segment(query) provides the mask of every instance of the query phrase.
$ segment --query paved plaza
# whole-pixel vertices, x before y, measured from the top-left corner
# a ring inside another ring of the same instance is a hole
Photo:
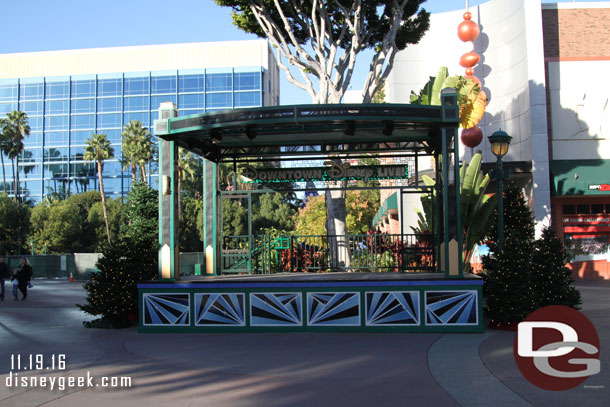
[[[0,406],[88,406],[262,406],[494,406],[608,406],[610,398],[610,351],[610,282],[584,282],[577,284],[584,301],[582,310],[596,326],[601,342],[601,373],[591,377],[581,386],[565,392],[548,392],[531,385],[518,371],[511,352],[515,332],[486,330],[483,334],[378,333],[204,334],[138,334],[136,328],[117,330],[85,329],[81,321],[92,319],[73,305],[84,302],[85,294],[81,283],[49,280],[36,280],[27,301],[14,302],[10,293],[0,307]],[[6,387],[8,374],[20,354],[22,370],[12,376],[13,382],[33,376],[47,377],[46,387]],[[69,377],[84,377],[93,387],[68,387]],[[43,370],[28,372],[30,353],[36,366],[36,355],[42,355]],[[123,388],[103,387],[123,378],[131,378],[131,387]],[[60,359],[65,354],[65,370],[50,367],[52,358]],[[62,376],[65,389],[58,389]],[[55,389],[49,389],[53,378]]]

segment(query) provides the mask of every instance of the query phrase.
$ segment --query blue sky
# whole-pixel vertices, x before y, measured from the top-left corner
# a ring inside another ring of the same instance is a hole
[[[102,1],[64,0],[22,0],[3,2],[2,9],[4,17],[0,26],[0,53],[7,53],[86,48],[190,42],[252,39],[256,36],[244,33],[232,25],[229,9],[216,6],[212,0],[106,0]],[[281,104],[309,103],[310,99],[306,93],[295,88],[284,80],[281,84]],[[465,8],[465,0],[428,0],[424,8],[433,13]],[[359,70],[352,81],[353,89],[359,89],[363,82],[368,58],[361,58]],[[470,0],[470,7],[485,2],[484,0]]]

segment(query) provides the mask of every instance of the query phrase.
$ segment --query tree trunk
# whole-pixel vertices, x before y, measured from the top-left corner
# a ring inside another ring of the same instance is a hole
[[[326,189],[325,193],[327,209],[327,231],[329,243],[329,247],[331,252],[331,269],[334,271],[350,268],[351,264],[349,250],[349,246],[347,234],[345,198],[346,194],[346,190],[330,190]]]
[[[16,199],[15,186],[15,158],[11,159],[12,166],[13,184],[14,188],[13,193],[15,194],[14,197],[15,201],[17,198]]]
[[[146,166],[142,165],[140,167],[142,179],[142,182],[146,185],[147,185],[146,172],[145,167]]]
[[[19,189],[20,189],[19,170],[19,157],[17,154],[16,161],[16,175],[15,194],[16,200],[21,201],[20,196]]]
[[[107,236],[108,245],[111,246],[108,218],[107,214],[105,196],[103,184],[102,169],[102,162],[98,160],[97,162],[98,172],[98,176],[100,192],[103,212],[104,219],[105,221],[105,225]]]
[[[2,168],[3,178],[3,192],[6,193],[6,180],[4,162],[4,153],[0,152],[0,156]]]
[[[137,181],[137,166],[134,164],[131,165],[132,180],[132,184],[135,184]]]

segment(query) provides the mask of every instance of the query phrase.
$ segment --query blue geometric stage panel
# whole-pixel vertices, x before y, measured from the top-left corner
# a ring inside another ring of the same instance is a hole
[[[366,306],[366,326],[396,326],[419,325],[420,314],[419,295],[419,291],[407,291],[403,292],[365,292]]]
[[[157,326],[161,325],[182,326],[190,326],[190,297],[188,293],[182,294],[156,294],[144,293],[143,298],[144,310],[143,308],[144,318],[144,325],[148,325]]]
[[[307,293],[307,323],[311,326],[360,326],[360,294],[356,292],[320,292],[318,293]]]
[[[250,310],[251,314],[250,323],[251,326],[302,326],[302,293],[250,293]]]
[[[196,326],[245,326],[245,293],[195,293],[195,322]]]
[[[478,324],[478,318],[477,291],[449,291],[445,292],[435,291],[426,291],[425,295],[426,309],[426,325],[474,325]]]

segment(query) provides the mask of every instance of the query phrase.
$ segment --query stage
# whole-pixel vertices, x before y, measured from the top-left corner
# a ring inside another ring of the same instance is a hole
[[[149,281],[138,284],[140,307],[139,332],[379,332],[482,332],[482,278],[466,273],[462,278],[449,279],[442,273],[355,272],[351,273],[288,273],[261,275],[190,277],[175,281]]]

